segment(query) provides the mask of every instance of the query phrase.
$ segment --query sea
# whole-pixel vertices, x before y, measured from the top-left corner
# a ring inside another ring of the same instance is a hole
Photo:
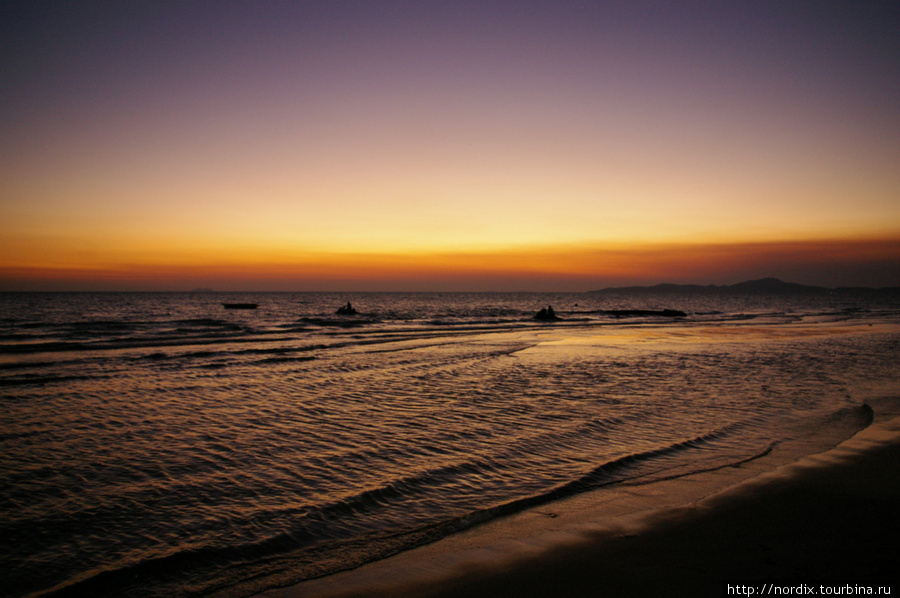
[[[542,503],[626,484],[641,484],[746,463],[800,437],[835,444],[869,424],[873,415],[866,399],[895,382],[900,371],[900,295],[869,293],[778,295],[670,293],[194,293],[0,293],[0,594],[7,597],[120,596],[165,597],[242,597],[360,566]],[[559,320],[536,321],[535,312],[551,305]],[[257,303],[256,309],[225,309],[225,303]],[[335,313],[350,301],[356,314]]]

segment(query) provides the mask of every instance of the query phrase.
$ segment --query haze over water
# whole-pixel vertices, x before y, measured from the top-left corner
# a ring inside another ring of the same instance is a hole
[[[893,295],[699,297],[691,294],[649,297],[578,294],[0,294],[0,513],[0,556],[5,596],[243,596],[361,564],[535,504],[616,484],[637,484],[745,462],[799,443],[806,452],[825,449],[868,424],[872,412],[862,405],[896,374],[900,352],[900,305]],[[649,316],[615,318],[608,310],[665,307],[686,311],[684,318]],[[533,320],[533,311],[550,303],[563,319],[552,324]],[[222,302],[258,302],[257,310],[224,310]],[[349,299],[359,313],[348,317],[333,313]]]

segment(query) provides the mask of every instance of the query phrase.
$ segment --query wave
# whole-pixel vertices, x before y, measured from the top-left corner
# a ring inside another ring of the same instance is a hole
[[[299,321],[305,324],[309,324],[320,327],[355,328],[380,323],[381,320],[374,318],[369,318],[353,316],[346,316],[342,317],[327,318],[321,317],[302,317]]]
[[[223,332],[203,335],[186,336],[182,335],[161,335],[153,337],[126,337],[113,339],[93,340],[60,340],[41,342],[6,344],[0,344],[0,354],[22,354],[55,353],[86,351],[100,351],[165,347],[173,347],[197,345],[211,345],[225,343],[248,343],[262,340],[257,336],[248,336],[238,332]]]
[[[286,581],[292,583],[352,567],[430,542],[476,525],[560,498],[629,479],[629,470],[674,453],[697,450],[726,437],[741,426],[737,424],[652,450],[625,455],[601,464],[582,476],[544,492],[461,514],[446,520],[409,524],[404,531],[372,528],[364,523],[369,512],[391,507],[439,488],[455,477],[484,474],[500,467],[492,458],[482,457],[448,464],[403,477],[326,504],[287,508],[281,515],[289,515],[293,523],[270,536],[253,541],[210,544],[122,563],[114,568],[93,571],[50,589],[46,594],[58,597],[90,595],[99,597],[121,595],[141,579],[153,578],[156,595],[178,595],[185,576],[226,563],[237,572],[242,567],[252,567],[256,572],[250,579],[282,574],[276,561],[290,558],[294,577]],[[203,593],[213,592],[248,579],[246,573],[224,578],[220,574],[215,588],[203,587]]]
[[[751,452],[734,453],[727,461],[694,459],[689,456],[698,451],[714,452],[718,444],[725,443],[755,421],[732,423],[686,439],[647,450],[622,455],[598,465],[583,475],[543,492],[464,513],[442,521],[422,522],[405,530],[347,529],[343,534],[333,528],[336,522],[347,526],[352,519],[365,520],[368,512],[397,504],[430,489],[440,488],[451,477],[483,474],[499,467],[493,459],[481,457],[444,465],[403,477],[323,505],[288,508],[294,523],[269,537],[241,544],[202,547],[140,562],[115,571],[106,571],[53,595],[68,596],[118,591],[136,577],[149,575],[165,580],[167,575],[176,576],[178,571],[194,571],[215,562],[226,562],[236,569],[233,582],[219,578],[217,587],[203,589],[211,593],[228,588],[228,596],[236,589],[272,587],[271,579],[277,578],[282,586],[347,569],[434,541],[475,526],[559,499],[620,483],[639,484],[742,464],[769,454],[778,441],[770,442]],[[851,420],[859,428],[871,423],[872,409],[864,404],[835,411],[826,420]],[[244,562],[256,572],[252,575],[236,574]],[[616,422],[599,420],[588,424],[603,428]],[[684,468],[673,467],[672,457],[684,463],[693,464]]]
[[[581,477],[560,485],[547,492],[518,499],[476,511],[440,524],[429,532],[434,540],[501,517],[506,516],[534,507],[581,493],[620,483],[636,485],[695,474],[743,464],[770,454],[779,441],[770,442],[756,452],[724,462],[718,462],[707,467],[696,467],[654,476],[649,472],[637,475],[634,470],[660,459],[684,452],[703,449],[743,427],[743,423],[736,423],[695,437],[651,450],[625,455],[601,464]],[[831,421],[852,419],[858,430],[867,427],[873,420],[873,411],[869,405],[863,404],[856,407],[839,410],[827,418]]]
[[[240,326],[232,322],[224,320],[212,318],[191,318],[187,319],[174,320],[172,324],[189,328],[202,327],[240,329]]]
[[[48,375],[24,374],[24,375],[13,377],[0,378],[0,387],[31,386],[44,386],[52,384],[65,383],[80,380],[92,380],[109,378],[109,376],[65,375]]]

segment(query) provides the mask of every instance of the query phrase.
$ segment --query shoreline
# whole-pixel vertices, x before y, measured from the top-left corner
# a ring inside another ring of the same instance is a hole
[[[645,485],[624,486],[589,492],[525,510],[356,569],[258,594],[262,598],[348,598],[356,596],[436,598],[514,596],[682,595],[687,596],[727,596],[727,585],[769,581],[795,585],[819,583],[889,585],[900,553],[897,543],[900,530],[900,398],[887,396],[867,402],[875,408],[874,422],[832,449],[796,457],[774,454],[746,464]]]

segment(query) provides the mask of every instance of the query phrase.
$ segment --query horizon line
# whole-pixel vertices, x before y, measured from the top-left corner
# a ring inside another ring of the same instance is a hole
[[[584,290],[545,290],[529,289],[505,290],[425,289],[412,290],[408,289],[388,290],[360,289],[296,289],[292,290],[238,289],[221,289],[202,287],[190,289],[48,289],[34,290],[0,289],[0,293],[6,294],[21,293],[46,294],[63,293],[104,294],[128,293],[167,294],[238,294],[261,293],[274,294],[297,293],[332,294],[362,294],[366,293],[383,294],[393,293],[406,294],[456,293],[463,294],[521,294],[525,293],[538,294],[587,294],[612,290],[641,289],[651,289],[662,286],[711,288],[712,289],[726,289],[730,287],[754,282],[771,281],[787,285],[830,291],[852,290],[883,291],[900,290],[900,285],[873,286],[869,285],[839,285],[833,286],[799,283],[774,277],[762,277],[721,284],[705,282],[665,282],[609,286]]]

